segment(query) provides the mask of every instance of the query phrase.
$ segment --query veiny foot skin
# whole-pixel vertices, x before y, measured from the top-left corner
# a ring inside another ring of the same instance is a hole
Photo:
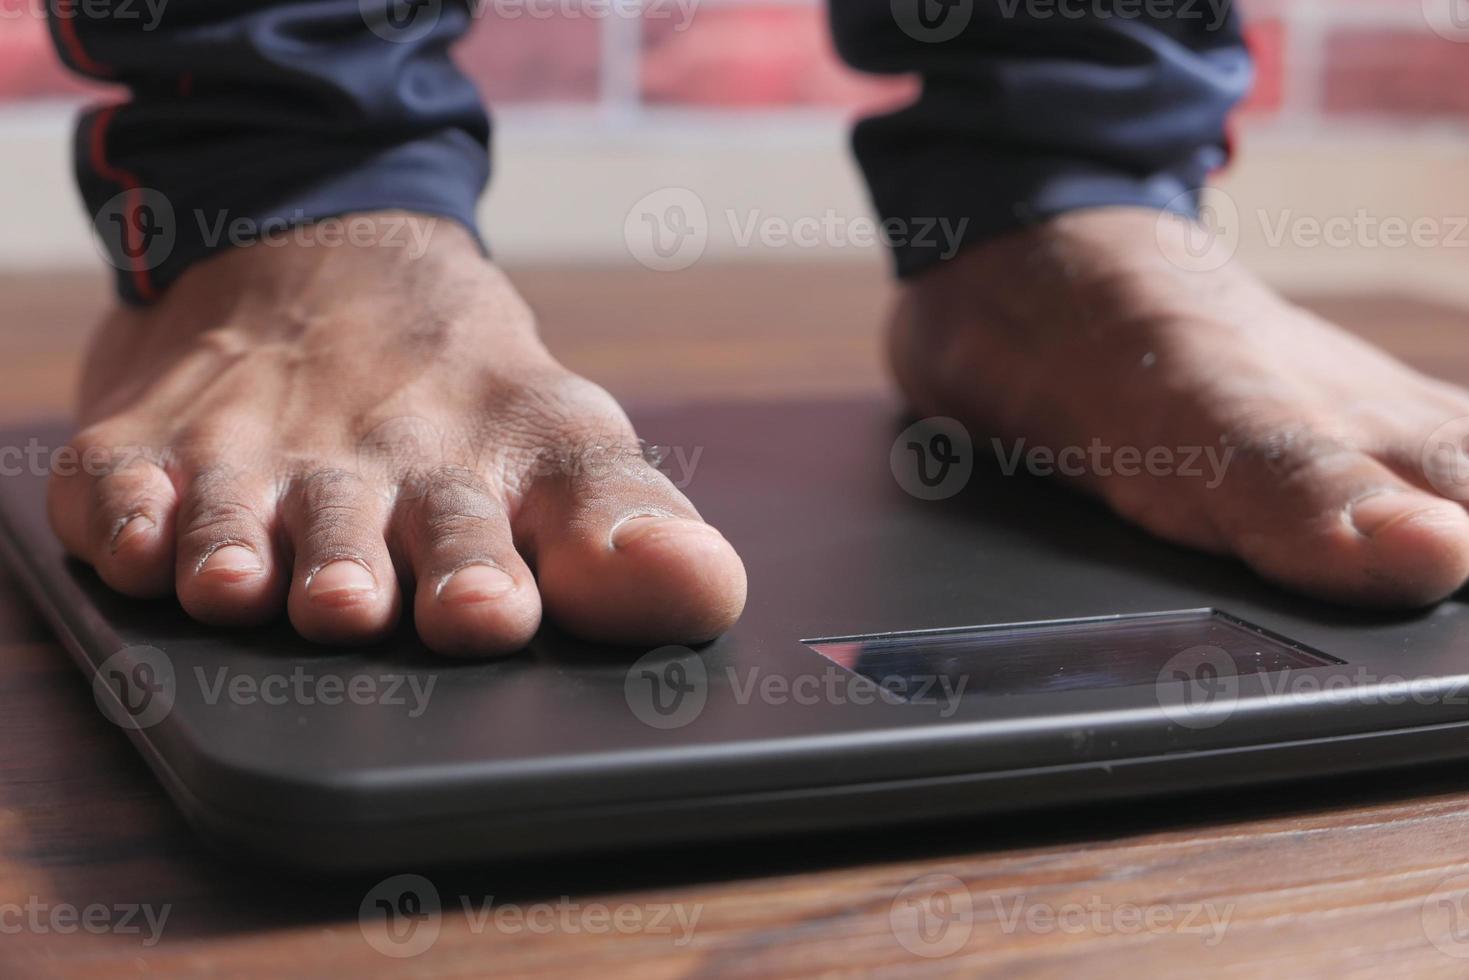
[[[113,313],[94,341],[84,373],[76,448],[108,463],[51,480],[50,522],[70,553],[92,564],[108,585],[133,597],[176,595],[189,614],[205,623],[231,625],[268,621],[284,607],[301,635],[327,644],[372,641],[394,627],[407,594],[423,641],[439,653],[469,656],[505,654],[525,646],[545,612],[573,633],[608,643],[696,643],[721,634],[739,618],[747,591],[743,565],[729,544],[644,457],[628,420],[606,391],[560,367],[539,342],[529,309],[463,230],[447,220],[380,214],[378,244],[323,244],[306,237],[231,250],[190,269],[154,307]],[[426,253],[414,258],[399,224],[405,218],[429,236]]]
[[[1236,556],[1282,586],[1336,601],[1386,607],[1416,607],[1446,598],[1469,578],[1469,516],[1459,501],[1440,495],[1424,466],[1424,445],[1441,425],[1469,416],[1469,392],[1421,375],[1340,329],[1284,301],[1231,262],[1214,271],[1198,272],[1187,221],[1132,209],[1076,212],[1027,231],[979,245],[922,274],[906,287],[889,334],[893,367],[903,392],[923,415],[953,415],[970,427],[980,448],[989,436],[1047,446],[1165,447],[1234,447],[1221,482],[1161,472],[1121,476],[1097,466],[1074,476],[1124,517],[1171,541]]]

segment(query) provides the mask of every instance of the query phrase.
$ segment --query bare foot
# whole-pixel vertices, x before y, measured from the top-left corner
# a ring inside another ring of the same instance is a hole
[[[907,397],[921,413],[953,415],[1012,453],[1021,437],[1054,453],[1072,446],[1070,474],[1124,516],[1168,540],[1241,557],[1262,575],[1287,587],[1341,601],[1384,606],[1418,606],[1445,598],[1469,578],[1469,516],[1438,474],[1425,471],[1424,447],[1440,426],[1469,416],[1469,392],[1421,375],[1340,329],[1282,300],[1232,263],[1211,272],[1191,272],[1187,222],[1136,209],[1075,212],[1032,230],[979,245],[921,275],[906,288],[889,337],[894,370]],[[1210,447],[1226,465],[1217,479],[1181,472],[1190,447]],[[1154,453],[1154,465],[1115,466],[1121,446]]]
[[[537,339],[531,313],[507,281],[452,222],[409,216],[430,237],[426,254],[413,259],[403,247],[316,243],[309,237],[228,251],[189,270],[155,307],[113,313],[94,341],[84,376],[77,446],[112,464],[51,481],[50,522],[70,552],[93,565],[109,586],[133,596],[176,595],[190,615],[209,624],[248,624],[270,619],[284,605],[301,635],[323,642],[368,641],[387,632],[400,614],[400,588],[412,594],[417,629],[429,647],[448,654],[489,655],[520,649],[547,613],[573,632],[607,642],[698,642],[727,630],[741,613],[747,583],[734,549],[643,456],[629,422],[607,392],[557,365]],[[397,227],[382,242],[403,241]]]

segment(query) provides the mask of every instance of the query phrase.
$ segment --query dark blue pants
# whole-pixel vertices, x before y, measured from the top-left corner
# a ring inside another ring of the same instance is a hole
[[[124,105],[87,111],[77,124],[76,167],[82,194],[116,266],[121,294],[135,303],[153,299],[190,264],[236,238],[221,222],[267,231],[342,213],[397,208],[448,216],[474,229],[474,205],[488,178],[490,123],[473,86],[454,68],[446,49],[473,21],[466,0],[167,0],[154,17],[145,3],[103,5],[51,0],[51,30],[64,60],[77,72],[128,85],[133,97]],[[1206,174],[1223,161],[1225,115],[1247,90],[1251,68],[1229,0],[831,0],[831,21],[841,56],[860,70],[919,74],[922,93],[913,105],[857,124],[853,144],[881,217],[913,227],[945,220],[969,243],[1082,206],[1132,205],[1189,212]],[[940,241],[924,238],[894,247],[897,270],[906,276],[939,259]]]

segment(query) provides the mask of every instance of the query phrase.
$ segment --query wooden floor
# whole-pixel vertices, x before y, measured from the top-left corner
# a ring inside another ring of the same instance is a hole
[[[604,858],[468,868],[432,876],[444,908],[437,942],[412,959],[389,958],[373,948],[359,926],[358,909],[377,878],[306,882],[220,858],[195,841],[122,735],[97,714],[88,688],[8,580],[0,583],[0,977],[87,976],[611,977],[854,975],[1298,977],[1465,976],[1469,969],[1469,880],[1469,771],[1435,770],[1265,791],[920,828]],[[517,275],[563,359],[625,396],[653,392],[740,397],[875,390],[883,384],[875,332],[888,297],[882,274],[862,267],[700,268],[675,275],[529,270]],[[89,278],[0,278],[0,417],[64,411],[86,327],[107,298],[102,283]],[[1316,304],[1424,367],[1469,383],[1469,316],[1379,296]],[[913,897],[925,900],[927,932],[915,927]],[[157,942],[145,913],[166,913]],[[524,917],[493,913],[510,905]]]

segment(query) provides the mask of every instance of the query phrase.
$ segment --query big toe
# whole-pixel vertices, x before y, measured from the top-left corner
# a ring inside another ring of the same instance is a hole
[[[1353,451],[1340,451],[1305,460],[1272,483],[1269,474],[1245,475],[1241,482],[1226,480],[1216,512],[1237,552],[1265,576],[1290,586],[1338,601],[1384,607],[1416,607],[1443,600],[1469,580],[1469,515],[1461,505],[1409,485],[1373,457]]]
[[[1361,598],[1393,605],[1424,605],[1443,599],[1461,587],[1469,576],[1469,515],[1460,504],[1416,490],[1391,489],[1371,494],[1354,502],[1348,510],[1352,528],[1362,539],[1357,548],[1363,553],[1366,593]]]
[[[635,451],[611,453],[611,465],[575,466],[570,475],[548,477],[537,482],[517,519],[516,536],[530,542],[543,603],[548,614],[568,631],[594,640],[621,643],[701,643],[731,628],[744,608],[747,584],[744,566],[731,544],[712,526],[704,522],[683,494]],[[576,461],[609,459],[605,446],[589,445],[565,454]]]

